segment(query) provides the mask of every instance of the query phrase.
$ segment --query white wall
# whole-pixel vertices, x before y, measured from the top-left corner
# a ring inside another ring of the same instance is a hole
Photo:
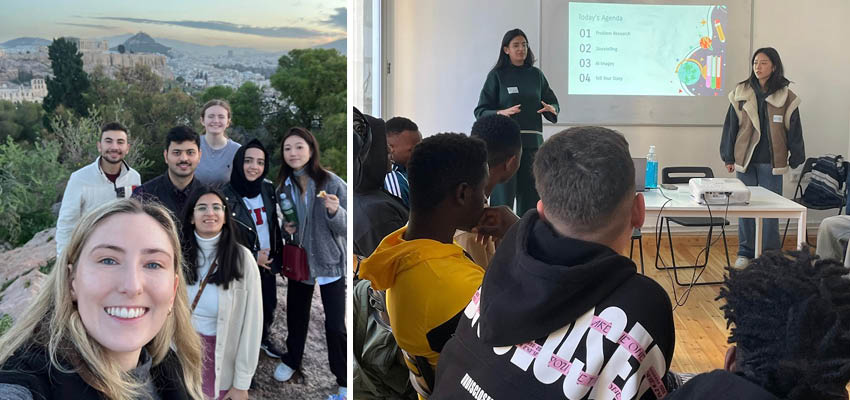
[[[472,112],[487,73],[496,60],[502,34],[518,26],[526,32],[533,52],[539,56],[540,2],[507,0],[478,1],[430,0],[426,1],[388,1],[385,17],[385,59],[392,64],[391,73],[386,77],[384,116],[406,116],[415,121],[425,135],[447,131],[468,132],[474,120]],[[834,153],[850,154],[850,62],[850,47],[845,43],[850,34],[846,21],[850,13],[850,2],[843,0],[754,0],[753,48],[775,46],[781,55],[787,77],[793,81],[791,87],[802,99],[800,110],[807,156]],[[651,144],[656,146],[661,167],[676,165],[708,165],[720,176],[726,176],[719,154],[721,127],[613,126],[627,137],[633,155],[644,155]],[[813,227],[830,212],[809,212],[809,226]],[[790,175],[785,175],[785,197],[793,195],[794,187]],[[544,136],[548,137],[565,128],[561,126],[544,125]],[[718,124],[722,124],[725,115],[718,115]]]

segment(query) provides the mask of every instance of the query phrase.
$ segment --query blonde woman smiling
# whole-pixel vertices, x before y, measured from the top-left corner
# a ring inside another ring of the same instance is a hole
[[[21,318],[0,339],[0,399],[112,399],[125,400],[146,398],[173,399],[201,399],[201,344],[192,326],[180,261],[182,257],[176,228],[166,209],[156,204],[143,204],[133,198],[107,203],[83,217],[72,234],[71,239],[47,278],[45,286]]]

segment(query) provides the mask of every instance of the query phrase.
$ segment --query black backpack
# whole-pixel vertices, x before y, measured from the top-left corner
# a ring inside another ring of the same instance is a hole
[[[839,208],[845,204],[844,187],[847,172],[844,166],[843,157],[840,155],[827,154],[818,158],[813,166],[810,177],[810,181],[803,194],[802,199],[809,205],[822,207]]]

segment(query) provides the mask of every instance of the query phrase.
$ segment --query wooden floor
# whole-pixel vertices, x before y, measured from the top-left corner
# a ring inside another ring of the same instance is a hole
[[[722,368],[726,350],[728,333],[723,315],[719,308],[723,301],[715,301],[721,285],[693,286],[689,291],[687,287],[671,284],[674,278],[673,271],[664,271],[655,269],[656,242],[654,235],[644,233],[643,240],[644,273],[665,287],[675,308],[673,312],[676,331],[676,345],[671,369],[678,372],[696,373]],[[706,236],[684,235],[674,235],[673,239],[677,265],[693,265],[696,257],[705,247]],[[723,267],[726,263],[722,241],[718,239],[711,248],[709,256],[709,265],[698,281],[715,281],[722,280]],[[737,255],[737,236],[727,236],[730,260],[733,265]],[[670,265],[670,249],[665,233],[659,251],[666,265]],[[694,271],[686,269],[678,272],[679,282],[688,283],[693,280]],[[633,258],[640,272],[639,251],[635,242]],[[793,235],[788,236],[784,248],[794,249]],[[700,265],[704,259],[704,254],[700,254]],[[814,244],[814,236],[809,241]]]

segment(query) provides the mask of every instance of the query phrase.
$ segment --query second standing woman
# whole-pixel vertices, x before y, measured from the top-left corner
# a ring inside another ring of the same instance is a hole
[[[226,129],[230,125],[232,116],[230,104],[226,100],[213,99],[204,104],[201,111],[201,122],[206,132],[200,136],[200,148],[201,158],[194,176],[203,184],[214,186],[221,186],[228,182],[231,174],[233,158],[240,145],[226,136]]]
[[[320,286],[322,302],[325,313],[325,326],[330,370],[335,376],[342,396],[346,393],[346,331],[344,323],[346,282],[345,277],[346,209],[347,189],[345,183],[337,176],[320,165],[320,151],[315,137],[306,128],[291,128],[284,136],[281,146],[283,163],[278,179],[278,196],[287,196],[294,205],[298,223],[285,223],[285,230],[296,238],[306,251],[309,268],[309,279],[302,281],[288,280],[287,297],[287,353],[283,355],[273,375],[279,381],[289,381],[300,370],[308,328],[313,290],[316,283]]]

